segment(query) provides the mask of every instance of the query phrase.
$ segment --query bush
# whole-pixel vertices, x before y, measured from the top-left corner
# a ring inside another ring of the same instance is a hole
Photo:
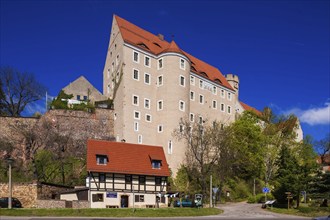
[[[258,194],[255,196],[251,196],[249,197],[247,202],[250,203],[264,203],[265,201],[265,194],[261,193],[259,194]],[[267,200],[274,200],[274,196],[271,194],[267,194]]]

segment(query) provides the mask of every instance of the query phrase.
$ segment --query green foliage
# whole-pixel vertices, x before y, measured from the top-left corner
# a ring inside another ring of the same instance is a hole
[[[253,196],[249,196],[248,201],[248,203],[264,203],[265,201],[265,199],[270,200],[274,200],[274,196],[272,194],[268,193],[267,194],[267,198],[264,197],[266,197],[264,193],[259,193],[261,194],[258,194],[254,196],[252,195]]]

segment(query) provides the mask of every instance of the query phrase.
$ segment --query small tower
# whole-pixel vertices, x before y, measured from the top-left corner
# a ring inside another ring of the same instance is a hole
[[[226,77],[226,79],[228,82],[233,88],[236,92],[237,97],[238,99],[239,91],[239,77],[237,75],[231,74],[227,74]]]

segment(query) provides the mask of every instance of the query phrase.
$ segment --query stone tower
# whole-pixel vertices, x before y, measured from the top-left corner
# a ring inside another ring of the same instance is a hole
[[[239,91],[239,77],[237,75],[231,74],[227,74],[226,77],[226,79],[228,82],[233,88],[236,92],[237,99],[238,101]]]

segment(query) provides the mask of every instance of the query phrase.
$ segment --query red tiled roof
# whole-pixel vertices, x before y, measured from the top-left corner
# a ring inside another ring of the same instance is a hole
[[[146,175],[161,176],[170,176],[170,174],[168,166],[163,149],[162,147],[137,144],[132,144],[120,142],[115,142],[99,140],[88,140],[87,145],[87,171],[104,172],[116,173],[129,174]],[[110,161],[105,165],[97,165],[96,160],[96,155],[106,155]],[[151,163],[151,159],[156,159],[162,161],[162,165],[160,169],[153,169]]]
[[[260,116],[263,114],[258,110],[246,104],[241,101],[240,102],[240,103],[244,109],[244,110],[249,111],[251,111],[255,113]]]
[[[125,42],[140,48],[148,52],[158,55],[162,53],[169,52],[174,52],[182,54],[186,56],[191,62],[191,71],[201,76],[217,83],[229,89],[233,90],[233,89],[221,72],[217,68],[210,65],[181,50],[173,40],[171,43],[161,39],[157,36],[129,22],[124,19],[114,15],[120,30],[122,37]]]

